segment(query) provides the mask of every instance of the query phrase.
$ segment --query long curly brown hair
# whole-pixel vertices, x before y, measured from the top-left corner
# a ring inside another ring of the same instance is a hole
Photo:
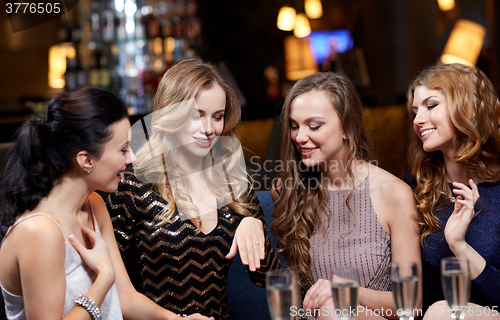
[[[280,250],[289,266],[295,271],[300,286],[306,290],[309,286],[311,256],[309,251],[310,247],[310,238],[320,222],[321,212],[328,212],[327,205],[328,193],[326,181],[322,179],[320,169],[316,167],[306,169],[301,161],[301,155],[292,142],[289,116],[292,102],[297,96],[310,91],[322,91],[326,92],[341,121],[346,138],[347,151],[343,160],[350,164],[354,159],[365,160],[370,159],[372,144],[363,127],[362,114],[362,103],[351,81],[342,73],[323,72],[308,76],[296,82],[287,95],[281,115],[282,134],[281,141],[280,158],[284,168],[277,174],[280,184],[278,192],[280,197],[275,204],[276,208],[272,215],[275,219],[272,225],[273,231],[278,239]],[[351,166],[347,165],[348,176],[354,181],[354,176]],[[345,202],[353,215],[349,205],[355,185]]]
[[[500,103],[495,89],[490,81],[483,72],[476,68],[460,64],[448,64],[431,66],[422,71],[410,85],[407,94],[407,107],[412,122],[414,117],[411,111],[416,87],[424,86],[430,89],[441,91],[446,98],[451,121],[456,130],[453,142],[455,150],[455,161],[463,166],[469,174],[476,174],[482,181],[493,182],[500,180]],[[434,213],[435,209],[451,204],[449,198],[451,191],[447,182],[446,170],[443,155],[440,151],[428,152],[423,151],[422,141],[414,134],[409,150],[409,163],[412,168],[412,174],[416,181],[414,195],[417,201],[417,209],[419,213],[419,222],[422,244],[427,236],[433,233],[439,228],[444,228]]]

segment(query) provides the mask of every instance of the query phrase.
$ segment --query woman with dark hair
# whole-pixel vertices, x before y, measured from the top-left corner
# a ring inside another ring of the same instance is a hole
[[[128,319],[176,319],[176,315],[157,306],[148,299],[135,291],[127,275],[116,244],[110,218],[103,200],[93,190],[115,191],[126,167],[136,158],[129,148],[129,124],[127,110],[123,102],[113,94],[97,88],[84,88],[62,94],[50,101],[46,117],[33,117],[26,121],[17,133],[15,144],[9,159],[1,193],[1,224],[10,226],[0,248],[0,282],[8,319],[90,319],[123,319],[122,313]],[[208,319],[198,315],[191,319]]]
[[[243,263],[249,266],[251,281],[260,286],[265,286],[265,271],[279,266],[279,261],[263,228],[264,215],[244,166],[241,146],[233,131],[240,119],[241,109],[234,90],[222,71],[212,65],[195,59],[180,62],[167,71],[160,82],[154,101],[154,113],[144,122],[148,136],[146,143],[140,143],[134,168],[126,171],[124,180],[120,184],[117,191],[109,196],[107,203],[113,221],[116,237],[130,276],[138,290],[163,307],[181,314],[200,313],[218,320],[229,317],[226,311],[227,296],[225,289],[232,257],[239,251]]]
[[[284,166],[272,191],[275,204],[273,231],[278,239],[280,249],[286,261],[298,276],[300,286],[305,294],[303,305],[312,315],[315,310],[320,319],[335,318],[332,307],[330,273],[334,268],[351,267],[357,269],[359,280],[359,304],[364,307],[363,312],[358,312],[358,318],[383,316],[396,319],[397,314],[391,289],[390,269],[392,261],[413,261],[420,265],[420,254],[415,209],[411,189],[395,176],[376,166],[370,161],[371,143],[363,127],[361,102],[351,81],[344,74],[325,72],[308,76],[296,82],[287,95],[281,115],[282,134],[280,158]]]
[[[410,169],[405,176],[405,181],[413,188],[419,214],[420,236],[422,247],[424,309],[432,305],[424,317],[449,319],[449,308],[443,297],[440,278],[440,263],[443,258],[451,256],[468,259],[470,266],[470,277],[472,285],[469,307],[465,312],[465,318],[499,318],[497,309],[500,304],[500,258],[498,251],[500,244],[500,226],[498,222],[500,185],[500,105],[497,93],[486,75],[478,69],[460,64],[430,66],[423,70],[409,86],[407,107],[412,117],[414,135],[409,154]]]

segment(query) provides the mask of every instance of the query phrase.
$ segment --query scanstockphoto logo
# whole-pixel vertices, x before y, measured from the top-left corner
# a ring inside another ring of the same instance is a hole
[[[343,173],[347,172],[348,168],[352,166],[352,160],[342,161],[344,160],[318,160],[312,168],[305,165],[302,160],[298,161],[290,159],[288,160],[271,160],[269,159],[261,161],[260,157],[254,156],[249,159],[248,173],[254,178],[254,188],[268,190],[277,185],[278,180],[284,189],[300,188],[308,190],[315,190],[322,185],[334,185],[340,189],[349,189],[353,187],[359,190],[364,189],[366,185],[365,180],[366,176],[363,175],[353,179],[349,176],[331,178],[330,174]],[[299,179],[291,176],[283,180],[276,175],[287,171],[299,172],[301,175]],[[373,166],[374,170],[378,170],[378,160],[370,160],[366,162]],[[358,166],[353,173],[366,171],[366,167]],[[305,176],[312,173],[318,174],[315,176]]]
[[[131,126],[131,147],[137,155],[137,160],[133,165],[138,179],[143,182],[169,185],[173,193],[179,213],[183,219],[194,218],[214,210],[216,208],[207,208],[205,213],[198,207],[193,210],[193,198],[201,199],[210,191],[217,196],[216,209],[221,208],[241,197],[246,191],[248,186],[246,167],[241,144],[236,137],[216,136],[213,128],[218,123],[222,128],[223,124],[221,119],[208,115],[198,109],[195,99],[185,101],[168,106],[143,117]]]
[[[78,4],[79,0],[4,0],[4,9],[7,14],[13,33],[19,32],[25,30],[38,26],[57,18],[61,16],[72,9]]]

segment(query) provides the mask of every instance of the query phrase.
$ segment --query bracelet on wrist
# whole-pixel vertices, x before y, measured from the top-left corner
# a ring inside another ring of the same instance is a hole
[[[80,295],[76,301],[75,299],[75,304],[82,307],[83,308],[89,313],[93,320],[101,320],[101,313],[99,307],[97,307],[93,300],[83,295]]]

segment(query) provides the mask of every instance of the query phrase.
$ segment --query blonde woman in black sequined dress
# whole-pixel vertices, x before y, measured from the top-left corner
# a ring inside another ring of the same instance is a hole
[[[154,113],[144,123],[148,140],[141,144],[134,169],[128,170],[116,193],[110,195],[107,204],[112,216],[117,239],[129,273],[138,290],[163,307],[180,314],[199,313],[219,319],[227,318],[225,308],[227,299],[225,289],[231,258],[239,251],[243,263],[248,265],[251,281],[260,286],[265,286],[265,271],[280,266],[263,226],[264,219],[262,210],[241,161],[242,157],[241,147],[233,132],[240,119],[240,106],[234,91],[225,76],[215,67],[197,60],[186,60],[179,63],[166,72],[159,85],[154,102]]]

